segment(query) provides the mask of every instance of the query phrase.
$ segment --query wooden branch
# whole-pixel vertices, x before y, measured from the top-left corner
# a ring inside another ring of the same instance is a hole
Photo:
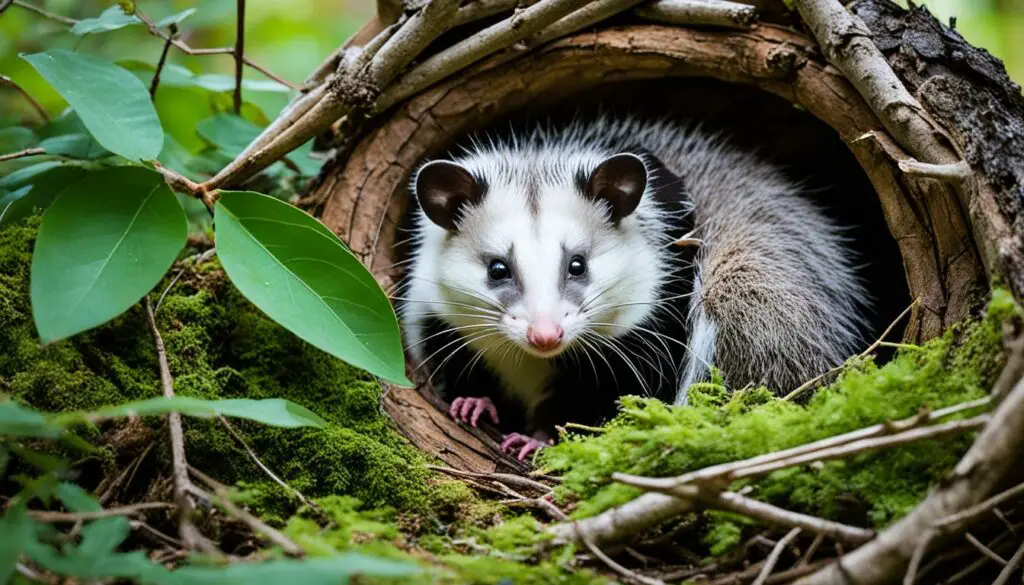
[[[769,556],[766,560],[760,572],[751,585],[765,585],[774,568],[786,547],[800,534],[801,528],[793,528],[781,539],[776,544]]]
[[[1006,585],[1009,581],[1012,575],[1022,563],[1024,560],[1024,542],[1022,542],[1020,546],[1001,571],[992,585]]]
[[[682,26],[709,26],[740,29],[749,29],[757,22],[758,16],[754,6],[721,0],[655,0],[638,6],[634,11],[637,15],[655,21]]]
[[[719,492],[713,487],[689,485],[667,487],[657,479],[614,473],[612,479],[631,486],[698,502],[708,507],[729,511],[770,524],[805,529],[811,532],[825,535],[830,538],[852,544],[859,544],[867,541],[874,537],[873,531],[790,511],[731,492]]]
[[[176,508],[176,504],[161,502],[144,502],[138,504],[104,509],[92,512],[67,512],[45,511],[30,511],[29,513],[32,518],[41,522],[52,523],[87,521],[118,516],[132,516],[148,510]]]
[[[207,543],[192,522],[191,517],[195,510],[195,506],[189,494],[189,488],[193,486],[188,477],[188,466],[186,458],[181,413],[172,410],[167,416],[171,445],[174,499],[179,511],[179,534],[186,547],[191,550],[201,549],[209,553],[212,546]],[[164,397],[174,398],[173,382],[162,337],[157,327],[151,303],[147,294],[143,302],[149,329],[153,338],[158,358],[161,385]]]
[[[245,58],[244,53],[245,10],[246,6],[245,0],[237,0],[236,5],[236,42],[233,53],[235,61],[235,86],[233,94],[233,102],[235,113],[241,116],[242,101],[242,89],[243,67]],[[170,34],[168,38],[172,38]]]
[[[579,520],[574,523],[566,523],[556,524],[547,528],[547,532],[553,534],[556,542],[563,543],[579,542],[582,536],[598,544],[610,544],[620,542],[647,528],[658,525],[667,520],[695,509],[694,502],[658,493],[646,493],[622,505],[592,517]]]
[[[0,74],[0,85],[6,85],[15,89],[33,108],[44,123],[48,123],[50,119],[42,105],[36,100],[25,90],[8,76]]]
[[[157,161],[152,161],[155,170],[162,174],[167,184],[172,190],[186,194],[196,198],[203,202],[212,215],[214,205],[219,197],[217,190],[211,190],[206,188],[203,184],[199,184],[184,176],[164,166]]]
[[[44,148],[34,147],[11,153],[0,155],[0,162],[4,162],[24,157],[47,154]]]
[[[170,32],[167,39],[164,43],[163,48],[154,73],[149,92],[152,99],[155,99],[155,95],[159,85],[162,72],[165,66],[167,57],[174,37],[177,32],[177,24],[170,24]]]
[[[906,173],[910,175],[917,176],[939,180],[956,184],[964,182],[971,177],[971,171],[970,167],[965,161],[961,160],[954,163],[940,164],[932,164],[920,162],[912,159],[910,160],[904,160],[899,162],[899,168]]]
[[[465,68],[478,60],[534,34],[572,12],[587,4],[592,0],[541,0],[536,3],[504,20],[489,27],[461,42],[430,57],[397,80],[381,97],[375,108],[378,112]]]
[[[843,581],[869,585],[891,582],[906,571],[916,550],[930,540],[944,541],[948,536],[944,534],[937,534],[934,528],[936,521],[970,508],[983,500],[1010,468],[1017,464],[1020,454],[1020,437],[1024,432],[1024,379],[1021,379],[992,415],[991,420],[953,471],[952,476],[943,483],[909,514],[883,532],[874,540],[843,557],[836,565],[828,567],[799,581],[800,585],[825,585]]]
[[[451,20],[458,8],[460,0],[431,0],[390,37],[370,62],[365,75],[378,89],[389,83],[403,70],[432,42],[450,26]]]
[[[68,25],[74,25],[78,23],[78,20],[53,13],[29,3],[24,0],[13,0],[14,5],[31,11],[48,19]]]

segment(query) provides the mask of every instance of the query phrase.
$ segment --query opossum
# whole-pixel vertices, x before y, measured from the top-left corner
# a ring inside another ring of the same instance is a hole
[[[531,134],[475,141],[456,156],[425,162],[414,174],[410,188],[416,199],[413,246],[399,307],[406,345],[414,363],[430,364],[451,401],[450,415],[475,427],[484,414],[507,431],[502,449],[522,459],[553,440],[556,426],[571,422],[592,424],[614,413],[617,396],[641,392],[684,405],[689,385],[708,379],[714,366],[731,389],[762,384],[782,393],[837,365],[854,352],[865,336],[869,298],[857,270],[855,253],[844,230],[807,197],[802,187],[766,161],[731,146],[725,138],[670,121],[600,117],[563,126],[538,126]]]

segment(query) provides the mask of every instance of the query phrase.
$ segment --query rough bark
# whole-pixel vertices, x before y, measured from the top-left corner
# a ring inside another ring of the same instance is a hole
[[[1009,285],[1018,299],[1024,295],[1024,216],[1020,213],[1024,196],[1024,97],[1019,86],[1010,80],[1001,62],[985,51],[971,46],[956,32],[944,26],[922,7],[907,11],[886,0],[858,0],[849,7],[872,31],[872,38],[907,88],[951,137],[973,171],[975,192],[971,196],[969,210],[975,223],[983,223],[989,228],[978,236],[989,257],[989,263]]]

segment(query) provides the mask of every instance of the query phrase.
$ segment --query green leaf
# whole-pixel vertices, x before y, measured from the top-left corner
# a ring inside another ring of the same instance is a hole
[[[81,35],[116,30],[131,25],[143,23],[137,16],[125,14],[120,5],[115,4],[103,12],[99,17],[83,19],[74,25],[71,30],[72,34]]]
[[[101,145],[110,151],[130,160],[151,160],[159,156],[163,143],[163,131],[147,89],[137,77],[126,70],[108,61],[92,56],[60,49],[21,56],[35,68],[44,79],[60,93],[77,112],[85,126]]]
[[[111,153],[101,146],[91,134],[82,133],[57,136],[45,139],[39,145],[49,154],[60,155],[80,159],[94,159],[106,156]]]
[[[19,405],[14,402],[0,402],[0,435],[37,438],[56,438],[60,436],[62,430],[60,426],[51,423],[43,414]]]
[[[94,512],[103,509],[97,500],[90,494],[76,484],[65,482],[61,482],[56,487],[55,494],[57,497],[68,510],[74,512]]]
[[[308,426],[322,427],[328,424],[322,418],[302,406],[283,399],[267,399],[261,400],[241,399],[205,400],[189,397],[177,396],[173,398],[162,397],[144,400],[102,409],[91,413],[77,413],[66,415],[59,415],[58,420],[68,422],[85,418],[95,420],[136,415],[160,415],[175,411],[191,416],[206,417],[218,415],[248,419],[277,427],[295,428]]]
[[[335,556],[300,560],[286,559],[273,560],[257,563],[233,563],[225,567],[187,566],[170,573],[172,583],[184,585],[249,585],[255,583],[300,583],[304,585],[338,585],[348,583],[351,577],[360,575],[382,577],[400,577],[420,573],[422,569],[410,563],[373,557],[357,553],[345,553]]]
[[[354,365],[395,383],[411,385],[405,376],[404,357],[396,318],[391,304],[371,274],[331,231],[309,215],[272,197],[250,192],[223,192],[215,208],[215,232],[219,259],[232,282],[251,301],[271,318],[309,343]]]
[[[187,236],[187,218],[160,174],[138,167],[117,167],[89,174],[57,197],[46,212],[39,230],[32,261],[30,283],[33,316],[42,342],[48,343],[97,326],[117,316],[137,302],[159,282],[185,243]]]
[[[20,187],[16,190],[0,199],[0,227],[13,224],[31,215],[38,209],[46,209],[61,192],[71,189],[87,174],[85,170],[75,166],[57,164],[53,166],[48,166],[39,173],[34,173],[25,181],[32,180],[29,184]]]
[[[51,160],[34,164],[20,169],[0,178],[0,188],[19,188],[30,183],[34,177],[52,169],[62,166],[60,161]]]
[[[173,14],[162,19],[156,24],[157,28],[163,28],[175,24],[179,24],[184,20],[193,14],[196,10],[196,8],[190,8],[174,14]]]
[[[261,128],[239,116],[228,114],[219,114],[210,117],[200,122],[196,129],[201,136],[229,156],[234,157],[241,153],[261,132]]]
[[[3,536],[0,540],[0,584],[9,582],[15,570],[15,566],[22,550],[23,543],[35,540],[35,525],[27,513],[24,503],[19,502],[6,510],[5,514],[0,519],[0,532]]]
[[[6,128],[0,129],[0,154],[17,152],[37,145],[39,141],[36,135],[31,129],[25,127],[15,126]]]
[[[199,87],[215,92],[225,92],[234,90],[236,82],[233,76],[221,74],[204,74],[195,77],[193,81]],[[290,87],[273,80],[255,80],[243,78],[242,85],[243,90],[276,93],[289,93]]]

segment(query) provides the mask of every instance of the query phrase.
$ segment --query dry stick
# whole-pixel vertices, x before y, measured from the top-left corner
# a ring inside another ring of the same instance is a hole
[[[975,520],[983,514],[989,511],[996,512],[995,507],[1004,502],[1024,494],[1024,484],[1018,484],[1018,485],[1000,493],[976,505],[970,507],[958,513],[945,517],[934,524],[935,528],[955,532],[959,529],[965,527]]]
[[[305,555],[305,551],[298,545],[282,533],[271,527],[255,516],[234,504],[229,497],[228,488],[221,483],[192,466],[188,466],[188,471],[205,483],[214,491],[217,497],[213,499],[208,493],[193,485],[191,489],[212,501],[217,501],[225,510],[228,514],[242,522],[255,532],[265,536],[290,556],[301,557]]]
[[[41,522],[52,523],[86,521],[118,516],[131,516],[147,510],[176,508],[176,504],[161,502],[146,502],[137,504],[88,512],[65,512],[43,511],[30,511],[31,517]]]
[[[990,399],[982,398],[920,415],[899,421],[880,424],[785,450],[767,454],[741,461],[721,464],[672,478],[661,480],[644,479],[664,482],[661,487],[666,487],[693,482],[721,482],[735,471],[804,454],[847,444],[858,440],[904,430],[954,414],[986,405]],[[658,493],[647,493],[623,505],[579,521],[580,528],[597,543],[604,543],[625,539],[642,530],[694,509],[693,502]],[[575,542],[574,529],[570,524],[560,524],[548,528],[548,532],[553,533],[558,541]]]
[[[431,0],[420,10],[386,42],[369,64],[366,73],[366,79],[370,80],[379,88],[386,86],[435,39],[447,29],[451,19],[459,6],[459,0]]]
[[[676,25],[691,26],[710,26],[741,29],[748,29],[757,22],[757,13],[754,6],[721,0],[655,0],[635,8],[636,15],[652,20]]]
[[[8,76],[0,74],[0,85],[6,85],[13,88],[26,99],[37,113],[44,123],[49,122],[50,118],[41,104],[36,100],[25,90]]]
[[[191,515],[195,512],[195,507],[189,495],[190,482],[188,475],[181,416],[179,412],[173,411],[168,414],[168,425],[171,441],[174,500],[179,509],[179,533],[184,544],[190,550],[201,549],[208,552],[214,547],[208,544],[191,521]],[[147,294],[144,298],[144,304],[148,325],[153,338],[158,358],[161,383],[164,396],[172,399],[175,395],[164,343],[157,327],[151,303]]]
[[[1,155],[0,156],[0,162],[3,162],[24,157],[47,154],[44,148],[35,147],[22,150],[17,152]]]
[[[969,165],[965,161],[961,160],[954,163],[940,164],[933,164],[920,162],[916,160],[902,160],[897,163],[899,167],[905,174],[939,180],[956,184],[967,180],[971,175],[971,170]]]
[[[237,0],[236,7],[236,42],[234,50],[235,68],[235,85],[233,97],[233,102],[235,113],[240,115],[242,106],[242,83],[244,60],[244,37],[245,9],[246,5],[245,0]]]
[[[256,464],[262,470],[276,483],[286,490],[294,494],[303,504],[312,508],[319,508],[308,500],[301,492],[288,484],[281,479],[266,466],[249,446],[244,439],[223,416],[218,416],[220,421],[234,438],[238,441]]]
[[[154,446],[154,443],[150,442],[146,447],[132,462],[127,465],[123,471],[106,487],[104,491],[98,498],[100,505],[105,504],[113,496],[115,492],[125,481],[133,471],[148,455]]]
[[[219,193],[215,190],[208,189],[202,184],[197,183],[186,177],[164,166],[157,161],[152,161],[155,170],[164,176],[165,181],[172,190],[186,194],[196,198],[203,202],[212,215],[215,203],[219,197]]]
[[[50,12],[42,8],[33,5],[23,0],[14,0],[13,4],[22,8],[27,9],[49,19],[69,25],[74,25],[78,23],[78,20]]]
[[[655,479],[614,473],[612,479],[631,486],[701,503],[709,507],[729,511],[771,524],[799,528],[827,536],[833,539],[853,544],[859,544],[870,540],[874,535],[873,531],[791,511],[766,503],[755,500],[734,492],[722,492],[704,487],[689,485],[666,487]]]
[[[171,41],[177,32],[177,26],[173,23],[170,27],[170,33],[167,40],[165,42],[152,80],[149,92],[152,100],[154,98],[159,85],[161,73],[166,63],[166,59],[170,49],[172,41]]]
[[[1002,566],[1006,565],[1008,562],[988,547],[986,546],[970,533],[965,533],[965,539],[980,552],[985,556]]]
[[[992,415],[991,419],[953,471],[952,476],[906,516],[883,532],[874,540],[843,557],[838,563],[799,581],[803,585],[825,585],[845,580],[863,585],[874,585],[891,581],[908,567],[911,555],[926,539],[930,539],[935,531],[931,528],[935,521],[974,506],[995,487],[1004,475],[1019,459],[1020,436],[1024,431],[1024,380],[1020,380]],[[937,535],[936,540],[946,536]]]
[[[465,471],[442,466],[428,465],[428,469],[461,478],[467,477],[479,479],[484,479],[495,480],[514,487],[518,487],[521,489],[534,489],[542,492],[546,494],[552,491],[551,487],[537,481],[517,475],[505,473],[481,473]]]
[[[13,4],[13,0],[0,0],[0,14],[2,14],[7,8]]]
[[[1024,559],[1024,543],[1022,543],[1011,558],[1006,564],[992,585],[1007,585],[1012,574],[1021,564]]]
[[[792,528],[783,538],[779,540],[766,560],[760,572],[752,585],[764,585],[772,572],[786,546],[800,534],[801,528]]]
[[[918,299],[914,299],[914,301],[896,317],[877,339],[856,357],[861,358],[865,357],[875,351],[881,344],[884,340],[895,328],[918,304]],[[791,401],[796,399],[804,392],[825,378],[841,371],[845,366],[845,364],[841,364],[826,372],[809,380],[785,396],[783,400]]]
[[[385,91],[376,105],[375,111],[379,112],[408,97],[467,67],[473,63],[495,52],[533,35],[576,10],[592,2],[592,0],[541,0],[531,6],[492,26],[428,58],[404,75]]]

